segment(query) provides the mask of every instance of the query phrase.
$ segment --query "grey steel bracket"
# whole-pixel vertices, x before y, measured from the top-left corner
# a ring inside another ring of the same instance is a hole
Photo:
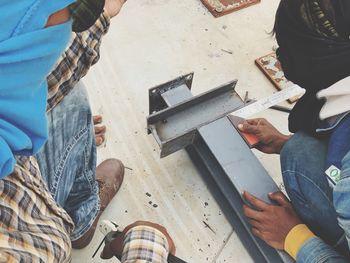
[[[170,90],[178,87],[184,85],[190,90],[191,89],[194,72],[187,74],[179,77],[173,80],[163,84],[150,89],[149,90],[149,114],[155,113],[168,107],[168,105],[164,99],[162,99],[162,94]]]
[[[227,115],[229,113],[243,106],[243,101],[235,91],[237,81],[235,80],[197,96],[188,97],[190,93],[190,87],[188,84],[189,79],[192,80],[193,74],[178,78],[168,83],[169,87],[163,84],[150,90],[150,111],[153,113],[147,117],[147,125],[149,133],[152,133],[161,149],[161,157],[164,157],[179,150],[184,148],[192,143],[196,137],[199,128]],[[178,102],[171,106],[168,105],[176,97]],[[163,108],[164,102],[169,107]],[[154,109],[160,109],[158,112]]]
[[[266,194],[280,190],[277,186],[230,121],[226,116],[244,105],[243,101],[235,91],[236,80],[194,97],[190,90],[193,74],[180,77],[150,90],[150,115],[147,119],[147,126],[161,148],[161,158],[181,149],[186,149],[190,157],[196,166],[214,197],[255,262],[292,262],[291,258],[286,254],[270,247],[251,233],[249,223],[244,215],[242,207],[245,202],[241,195],[243,191],[247,191],[267,202],[272,203]],[[185,78],[191,75],[191,79]]]

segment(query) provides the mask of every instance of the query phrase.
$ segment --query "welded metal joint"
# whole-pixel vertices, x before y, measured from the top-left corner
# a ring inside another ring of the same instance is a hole
[[[193,143],[198,133],[197,132],[199,128],[227,115],[229,113],[245,105],[242,100],[236,92],[235,88],[237,81],[235,80],[197,96],[192,96],[190,90],[193,77],[193,73],[181,77],[169,82],[153,88],[149,90],[150,110],[150,114],[147,119],[147,124],[148,132],[153,134],[161,149],[161,157],[164,157]]]

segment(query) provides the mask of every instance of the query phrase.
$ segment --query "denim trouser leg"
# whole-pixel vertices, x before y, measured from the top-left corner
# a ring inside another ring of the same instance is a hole
[[[49,139],[42,151],[37,156],[38,161],[42,175],[47,184],[52,195],[58,204],[66,210],[73,220],[75,224],[75,229],[71,236],[71,240],[75,240],[82,236],[89,228],[94,221],[99,210],[99,206],[98,185],[95,179],[96,165],[96,146],[91,112],[85,87],[80,83],[66,98],[48,114]]]
[[[333,203],[333,192],[327,181],[324,168],[327,152],[328,140],[322,140],[311,137],[303,133],[297,133],[286,143],[281,152],[281,163],[283,178],[286,190],[298,214],[303,222],[318,236],[330,245],[336,248],[336,250],[344,255],[349,255],[349,251],[343,229],[338,225],[337,216]]]

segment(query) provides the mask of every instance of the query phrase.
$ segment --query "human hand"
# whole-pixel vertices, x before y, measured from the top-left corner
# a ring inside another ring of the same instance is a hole
[[[161,225],[146,221],[137,221],[132,224],[128,225],[123,231],[118,233],[115,238],[110,244],[105,246],[101,254],[101,258],[104,259],[109,259],[113,257],[114,256],[121,256],[123,251],[123,245],[125,236],[128,231],[132,228],[139,226],[148,226],[158,230],[159,231],[163,233],[167,240],[169,247],[169,253],[173,255],[175,255],[176,249],[173,241],[166,229],[162,226]]]
[[[243,132],[249,133],[254,135],[258,138],[259,142],[256,146],[257,149],[265,153],[270,154],[275,153],[279,154],[283,146],[288,140],[291,137],[281,133],[270,123],[266,119],[260,118],[255,119],[247,120],[243,123],[238,125],[239,130]]]
[[[111,18],[115,17],[120,11],[122,7],[125,3],[128,0],[105,0],[105,4],[104,8],[107,13],[110,17]]]
[[[281,192],[270,193],[269,198],[277,203],[277,205],[271,205],[253,196],[247,192],[244,192],[243,197],[258,210],[258,211],[251,208],[246,205],[243,206],[244,213],[252,226],[252,233],[263,240],[269,245],[276,249],[283,250],[286,237],[290,231],[292,229],[297,225],[302,223],[291,204],[284,194]]]

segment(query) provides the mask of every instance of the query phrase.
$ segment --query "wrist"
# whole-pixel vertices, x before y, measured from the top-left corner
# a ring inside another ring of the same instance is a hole
[[[281,151],[284,146],[289,139],[290,139],[291,135],[287,135],[281,134],[276,141],[275,153],[278,154],[280,154]]]
[[[291,229],[287,235],[285,239],[284,250],[292,257],[296,260],[298,252],[299,252],[304,243],[315,236],[309,229],[305,224],[298,224]]]

